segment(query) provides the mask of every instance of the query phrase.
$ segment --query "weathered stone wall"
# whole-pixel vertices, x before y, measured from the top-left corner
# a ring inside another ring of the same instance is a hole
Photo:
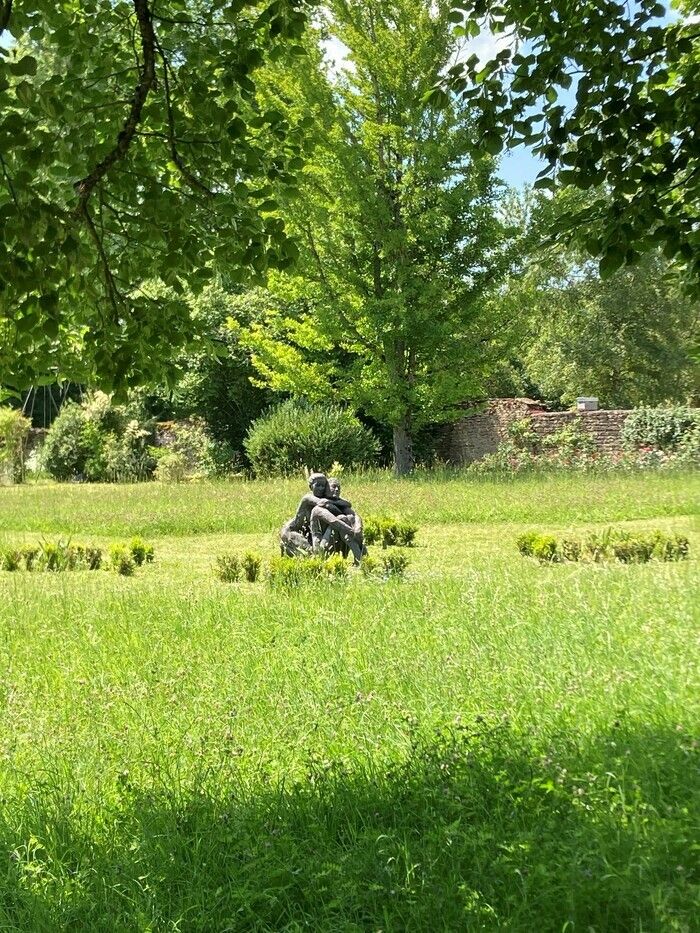
[[[630,412],[625,410],[572,411],[556,412],[545,411],[539,403],[529,399],[494,399],[473,408],[461,419],[446,427],[439,449],[442,458],[452,463],[463,465],[473,462],[496,450],[500,443],[507,438],[507,427],[513,421],[529,417],[534,431],[543,437],[556,432],[572,422],[578,422],[592,437],[597,449],[602,453],[611,454],[621,450],[621,428]]]
[[[626,410],[599,410],[597,411],[587,411],[543,412],[533,416],[531,420],[533,430],[542,437],[556,432],[573,422],[578,422],[585,431],[590,434],[598,451],[602,453],[609,454],[620,452],[622,448],[621,441],[621,430],[630,412]]]

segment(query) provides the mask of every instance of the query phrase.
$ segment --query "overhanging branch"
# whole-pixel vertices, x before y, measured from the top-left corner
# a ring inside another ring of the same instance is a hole
[[[3,0],[0,4],[0,34],[8,27],[11,14],[13,0]]]
[[[113,164],[122,159],[128,150],[140,121],[146,99],[155,81],[155,51],[156,41],[148,0],[133,0],[141,38],[141,46],[143,59],[140,70],[140,80],[134,91],[130,111],[117,138],[116,144],[112,149],[93,169],[88,175],[74,184],[79,197],[79,202],[76,208],[76,214],[81,215],[89,222],[86,210],[88,201],[94,189]]]

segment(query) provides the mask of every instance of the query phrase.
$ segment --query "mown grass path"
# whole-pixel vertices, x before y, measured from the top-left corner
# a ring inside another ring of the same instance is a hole
[[[218,484],[187,487],[42,487],[0,490],[0,540],[33,540],[42,531],[102,542],[139,532],[154,542],[157,562],[128,580],[106,573],[0,574],[0,854],[0,929],[43,930],[694,930],[698,906],[699,718],[697,477],[551,478],[502,483],[439,477],[402,482],[374,476],[346,480],[346,490],[359,510],[396,512],[421,524],[408,579],[398,582],[351,581],[280,593],[262,584],[221,585],[210,572],[216,553],[252,547],[274,553],[275,531],[300,495],[299,483]],[[680,531],[691,538],[691,560],[680,564],[540,566],[519,556],[513,542],[523,528],[599,528],[615,522]]]

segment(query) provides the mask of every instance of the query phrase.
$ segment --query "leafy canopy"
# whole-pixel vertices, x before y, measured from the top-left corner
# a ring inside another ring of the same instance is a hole
[[[256,100],[256,71],[269,58],[300,51],[296,41],[304,29],[306,0],[117,0],[113,2],[58,0],[4,0],[0,5],[0,26],[15,40],[0,48],[0,228],[0,385],[20,388],[65,377],[84,382],[98,379],[105,389],[166,376],[171,347],[187,343],[193,327],[186,303],[178,299],[186,284],[196,292],[212,277],[214,266],[225,263],[230,276],[260,278],[269,266],[287,266],[294,254],[281,220],[273,214],[279,200],[292,194],[304,127],[290,124],[278,111],[261,109]]]
[[[700,44],[700,26],[689,17],[672,22],[664,21],[667,8],[656,0],[637,0],[632,4],[610,0],[550,0],[546,4],[536,0],[457,0],[452,15],[458,34],[472,38],[487,30],[505,39],[505,47],[485,64],[474,55],[450,68],[445,85],[435,87],[427,97],[445,105],[452,91],[468,101],[477,110],[475,144],[494,154],[507,146],[529,145],[547,162],[535,186],[552,189],[558,185],[572,185],[584,190],[604,185],[613,196],[596,199],[581,212],[562,219],[556,232],[575,238],[592,254],[600,257],[600,274],[608,275],[653,247],[661,246],[669,258],[678,258],[687,268],[689,288],[700,291],[700,151],[696,129],[700,126]],[[683,14],[699,13],[698,0],[684,0]]]

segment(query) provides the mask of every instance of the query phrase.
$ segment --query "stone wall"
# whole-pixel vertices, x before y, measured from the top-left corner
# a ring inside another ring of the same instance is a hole
[[[625,410],[572,411],[556,412],[546,411],[540,403],[529,399],[494,399],[472,407],[464,417],[445,428],[439,447],[440,456],[447,461],[460,465],[471,463],[496,450],[500,443],[506,439],[508,423],[529,417],[534,431],[543,437],[556,432],[572,422],[578,422],[591,435],[598,451],[608,454],[621,450],[621,428],[630,412]]]
[[[621,429],[630,413],[626,410],[600,410],[588,411],[542,412],[532,417],[532,426],[535,432],[542,437],[556,432],[573,422],[578,422],[585,431],[590,434],[598,451],[602,453],[609,454],[620,452],[622,448],[621,441]]]

